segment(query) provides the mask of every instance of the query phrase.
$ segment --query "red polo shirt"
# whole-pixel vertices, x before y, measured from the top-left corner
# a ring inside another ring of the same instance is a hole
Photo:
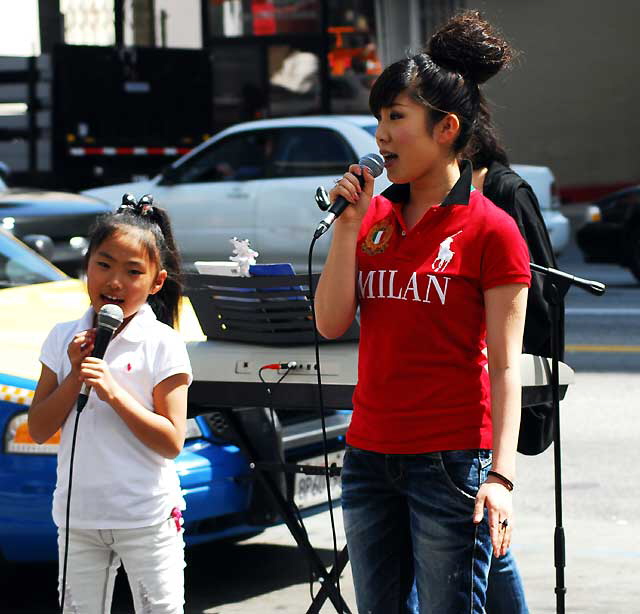
[[[486,368],[484,290],[501,285],[530,283],[529,255],[527,247],[513,219],[471,187],[471,164],[464,162],[458,182],[440,206],[432,207],[409,232],[402,218],[401,204],[409,198],[409,185],[393,185],[373,199],[361,227],[357,247],[358,276],[357,280],[361,327],[357,384],[353,399],[354,411],[347,437],[349,445],[382,453],[412,454],[445,450],[492,447],[489,376]]]

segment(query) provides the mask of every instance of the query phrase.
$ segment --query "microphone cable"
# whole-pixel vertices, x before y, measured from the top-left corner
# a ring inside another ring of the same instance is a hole
[[[87,403],[91,388],[84,382],[76,402],[76,416],[72,438],[71,451],[69,467],[69,477],[65,518],[65,543],[63,561],[62,586],[60,604],[60,612],[63,613],[66,593],[66,578],[67,574],[70,525],[70,510],[74,462],[79,420],[80,415]],[[124,319],[123,311],[118,305],[110,304],[105,304],[100,309],[97,315],[97,327],[92,356],[102,359],[106,352],[107,347],[117,329],[122,323]]]
[[[319,344],[319,335],[317,330],[316,315],[314,301],[314,294],[312,270],[312,260],[313,250],[316,242],[319,237],[314,234],[309,248],[308,257],[308,273],[309,296],[311,305],[314,339],[315,358],[317,367],[316,372],[316,377],[322,433],[322,444],[325,467],[325,477],[333,545],[334,565],[337,595],[340,606],[340,614],[344,611],[342,606],[343,602],[341,592],[337,540],[330,480],[328,452],[328,445],[326,429],[326,420],[322,386]]]
[[[64,608],[66,592],[66,583],[68,559],[69,534],[70,514],[70,509],[72,486],[73,473],[75,452],[79,420],[82,409],[80,405],[80,400],[77,403],[72,440],[69,469],[69,475],[65,521],[65,540],[63,562],[63,569],[60,608],[60,613],[64,614]]]

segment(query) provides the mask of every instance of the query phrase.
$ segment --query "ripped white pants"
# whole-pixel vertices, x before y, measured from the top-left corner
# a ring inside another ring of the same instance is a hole
[[[126,571],[134,603],[136,614],[182,614],[184,610],[184,548],[183,531],[178,531],[175,521],[171,518],[158,525],[135,529],[89,530],[70,529],[69,538],[69,555],[67,565],[66,587],[64,612],[72,614],[110,614],[115,579],[118,568],[122,562]],[[65,537],[65,530],[61,527],[58,532],[59,567],[58,584],[58,593],[61,598]]]

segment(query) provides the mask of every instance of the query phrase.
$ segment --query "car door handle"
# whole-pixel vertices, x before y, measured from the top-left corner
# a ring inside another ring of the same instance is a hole
[[[240,190],[242,189],[235,189],[228,193],[228,197],[230,198],[239,199],[246,199],[250,197],[250,193]]]

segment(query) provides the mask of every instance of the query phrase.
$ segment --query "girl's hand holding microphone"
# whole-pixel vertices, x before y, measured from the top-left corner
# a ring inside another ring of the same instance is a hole
[[[68,357],[71,364],[72,372],[78,375],[78,382],[82,381],[80,374],[82,364],[85,359],[90,356],[93,351],[96,333],[96,329],[90,329],[81,332],[75,335],[69,344],[67,350]]]
[[[107,364],[103,359],[88,355],[82,362],[80,370],[81,380],[93,389],[101,400],[110,404],[113,400],[121,388],[114,380]]]

